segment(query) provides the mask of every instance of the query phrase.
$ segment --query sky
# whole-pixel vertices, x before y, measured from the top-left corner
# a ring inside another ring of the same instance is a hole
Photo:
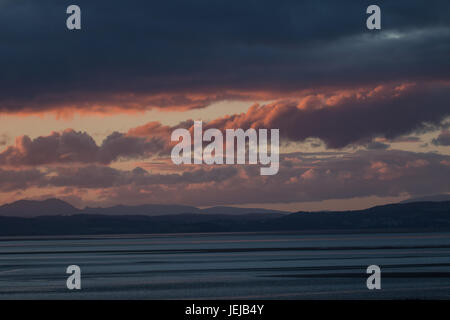
[[[269,208],[293,211],[358,209],[426,195],[450,193],[450,1],[376,1],[381,10],[381,30],[368,30],[366,8],[373,3],[365,1],[215,1],[197,0],[139,1],[102,1],[0,0],[0,204],[26,199],[60,198],[78,207],[145,204],[149,203],[184,204],[202,207],[225,205]],[[202,120],[207,127],[223,130],[237,128],[280,129],[280,171],[274,176],[260,176],[259,165],[174,165],[170,157],[170,134],[177,128],[192,129],[194,120]],[[82,9],[81,30],[68,30],[66,8],[75,3]]]

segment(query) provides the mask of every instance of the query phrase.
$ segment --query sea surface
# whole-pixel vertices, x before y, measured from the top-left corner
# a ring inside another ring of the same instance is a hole
[[[0,299],[450,299],[450,233],[322,234],[316,235],[289,233],[218,233],[206,234],[131,235],[67,237],[0,238]],[[70,265],[78,265],[81,269],[81,290],[68,290],[66,286],[66,268]],[[368,290],[366,284],[367,276],[366,270],[369,265],[378,265],[381,269],[381,290]]]

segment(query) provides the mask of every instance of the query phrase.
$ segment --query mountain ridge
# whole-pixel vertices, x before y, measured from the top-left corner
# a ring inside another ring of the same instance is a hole
[[[45,236],[128,234],[188,233],[233,232],[305,232],[309,233],[336,232],[409,232],[450,231],[450,201],[442,202],[423,202],[390,204],[361,210],[347,211],[311,212],[299,212],[288,214],[244,214],[238,215],[191,213],[172,215],[149,216],[141,215],[112,215],[84,214],[45,216],[41,216],[29,218],[17,217],[0,217],[0,236],[4,237],[13,236]]]
[[[271,214],[289,214],[290,212],[257,208],[245,208],[220,206],[201,209],[193,206],[181,205],[149,204],[129,206],[127,205],[117,205],[109,207],[86,207],[83,209],[79,209],[64,201],[56,198],[51,198],[43,200],[20,200],[0,206],[0,216],[19,217],[29,218],[42,216],[55,215],[93,214],[100,215],[142,215],[147,216],[174,215],[191,213],[204,214],[248,214],[252,213]]]
[[[0,206],[0,216],[32,217],[43,215],[48,215],[54,212],[58,212],[59,215],[67,215],[76,214],[81,211],[68,203],[62,200],[55,198],[50,198],[43,200],[20,200]]]
[[[411,198],[405,200],[399,203],[423,202],[426,201],[435,201],[433,202],[440,201],[450,201],[450,194],[439,194],[435,195],[431,195],[419,197]]]

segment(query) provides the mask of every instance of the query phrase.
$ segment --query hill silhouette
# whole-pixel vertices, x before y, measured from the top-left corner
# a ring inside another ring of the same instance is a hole
[[[407,199],[407,200],[402,201],[402,203],[419,202],[423,202],[434,201],[434,202],[439,201],[450,201],[450,194],[440,194],[436,195],[431,195],[420,197]]]
[[[97,214],[105,211],[88,208],[89,214],[55,199],[50,199],[42,202],[21,202],[5,207],[14,212],[25,207],[31,211],[23,215],[28,217],[8,216],[0,216],[0,236],[62,235],[134,234],[151,233],[221,232],[260,232],[293,231],[315,232],[336,231],[368,232],[427,231],[450,230],[450,201],[432,202],[399,203],[373,207],[368,209],[351,211],[301,212],[289,214],[274,212],[231,214],[205,213],[200,209],[193,207],[175,206],[176,210],[183,211],[188,208],[194,208],[200,211],[157,215],[131,214],[119,214],[126,211],[130,213],[129,207],[123,206],[112,207],[116,211],[112,214]],[[133,208],[134,212],[141,212],[152,207],[138,206]],[[29,217],[38,212],[47,212],[48,215]],[[212,212],[223,212],[223,207],[219,209],[213,209]],[[6,211],[3,205],[0,212]],[[42,211],[37,210],[42,204]],[[51,208],[60,211],[50,211]]]
[[[0,206],[0,216],[19,217],[27,218],[53,215],[51,216],[61,215],[65,216],[78,214],[109,215],[136,215],[151,216],[188,214],[230,214],[228,215],[257,213],[272,214],[286,214],[290,212],[257,208],[248,208],[228,207],[224,206],[220,207],[213,207],[202,209],[192,206],[178,205],[150,204],[129,206],[125,205],[118,205],[110,207],[87,207],[83,209],[78,209],[63,200],[52,198],[44,200],[21,200]]]
[[[0,206],[0,216],[27,217],[33,217],[47,215],[52,215],[56,214],[61,215],[71,215],[75,214],[80,213],[80,210],[74,207],[68,203],[64,201],[54,198],[44,200],[40,201],[36,200],[21,200],[11,203]]]

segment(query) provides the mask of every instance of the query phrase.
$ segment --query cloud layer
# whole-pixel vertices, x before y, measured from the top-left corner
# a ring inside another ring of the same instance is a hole
[[[43,189],[50,188],[65,195],[68,189],[71,195],[86,192],[96,192],[96,202],[103,204],[170,203],[179,203],[203,206],[222,204],[230,204],[292,202],[304,202],[374,196],[383,197],[392,197],[405,194],[416,195],[450,192],[450,181],[441,177],[450,176],[450,157],[431,153],[419,153],[391,150],[376,150],[351,153],[294,153],[282,155],[279,174],[269,178],[260,176],[258,166],[215,166],[191,167],[191,170],[168,174],[152,173],[138,167],[131,171],[116,169],[106,166],[62,167],[51,167],[39,170],[35,169],[5,171],[0,168],[0,191],[5,192],[12,192],[34,187]]]
[[[33,166],[53,164],[74,163],[82,164],[97,163],[106,164],[123,159],[150,157],[164,150],[165,146],[161,139],[157,137],[151,138],[147,138],[128,136],[126,134],[115,132],[106,137],[99,147],[92,137],[85,132],[78,132],[71,129],[68,129],[60,133],[54,132],[48,136],[42,136],[32,139],[27,136],[21,136],[16,139],[15,145],[9,146],[0,154],[0,165],[7,166]]]
[[[0,5],[0,35],[3,45],[0,54],[0,88],[0,112],[38,112],[49,110],[63,113],[74,112],[102,112],[142,110],[154,107],[188,109],[204,107],[215,101],[277,99],[323,88],[342,88],[376,85],[383,82],[424,81],[450,81],[450,31],[449,2],[444,0],[428,2],[406,0],[377,2],[382,9],[383,25],[381,32],[369,32],[365,26],[367,3],[354,1],[339,2],[331,1],[288,1],[258,2],[247,0],[233,4],[228,1],[185,0],[156,1],[131,0],[125,4],[118,0],[97,3],[86,0],[77,1],[82,10],[82,30],[77,32],[69,31],[65,28],[66,2],[22,0],[24,1],[3,1]]]

